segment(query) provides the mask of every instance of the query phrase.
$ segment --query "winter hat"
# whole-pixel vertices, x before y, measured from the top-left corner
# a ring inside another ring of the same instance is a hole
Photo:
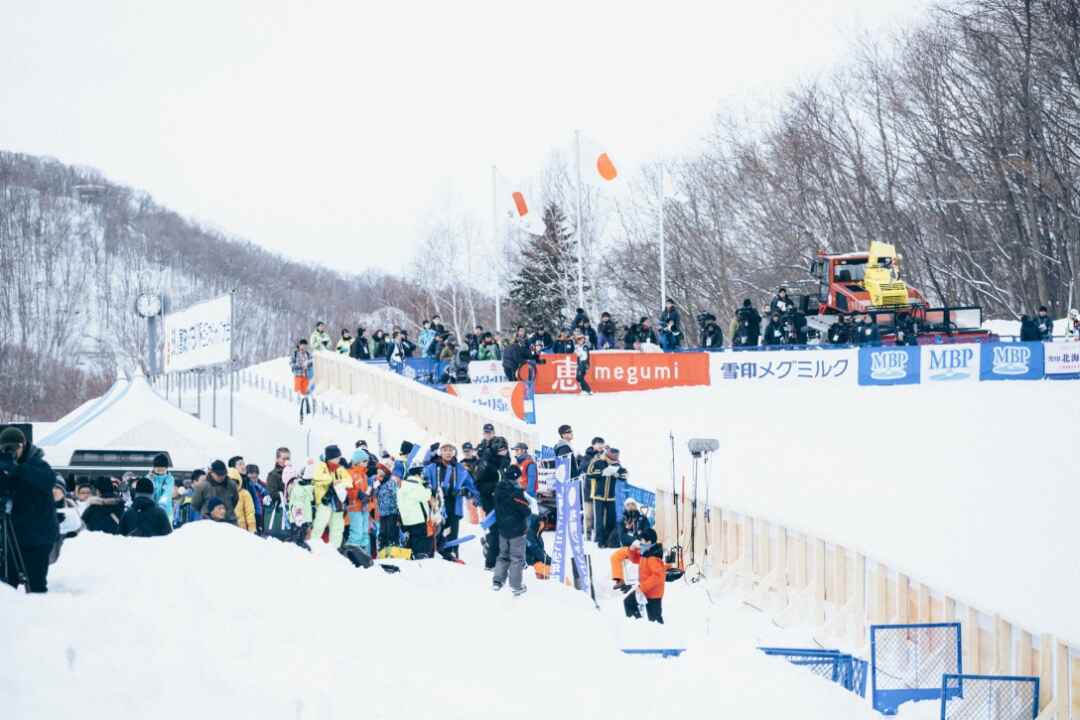
[[[54,487],[56,487],[66,494],[67,490],[66,484],[62,477],[58,475],[55,480]]]
[[[652,528],[647,528],[641,532],[641,538],[644,542],[651,543],[656,543],[658,538],[656,531]]]
[[[208,502],[206,508],[207,515],[209,515],[219,506],[223,506],[226,504],[221,499],[217,497],[212,497]]]
[[[606,450],[608,456],[615,458],[618,458],[620,452],[617,448],[611,447]]]
[[[154,495],[154,484],[148,477],[140,477],[135,481],[134,488],[135,495]]]
[[[368,453],[362,448],[357,448],[352,455],[351,460],[352,464],[362,464],[366,465],[369,459]]]
[[[342,454],[337,445],[330,445],[325,448],[324,455],[326,462],[336,461],[340,459]]]
[[[411,442],[407,441],[402,441],[400,448],[400,453],[404,455],[408,455],[412,451],[414,446]]]
[[[514,450],[521,450],[528,451],[528,445],[523,442],[518,442],[513,447]]]
[[[166,455],[162,453],[159,453],[153,458],[152,465],[153,468],[166,468],[170,467],[169,461]]]
[[[93,482],[93,486],[101,497],[113,497],[114,489],[111,478],[104,476],[97,476]]]
[[[211,465],[211,472],[220,476],[226,476],[227,472],[227,468],[224,462],[221,459],[213,461]]]
[[[415,465],[408,470],[407,476],[418,476],[422,475],[423,468],[419,465]]]
[[[0,434],[0,445],[7,445],[26,444],[26,440],[25,436],[19,428],[11,426],[4,429]]]
[[[302,479],[311,480],[314,478],[315,468],[314,464],[310,463],[304,466],[304,468],[301,474]]]
[[[633,509],[637,509],[638,507],[636,500],[633,498],[629,497],[624,500],[624,508],[628,510]]]

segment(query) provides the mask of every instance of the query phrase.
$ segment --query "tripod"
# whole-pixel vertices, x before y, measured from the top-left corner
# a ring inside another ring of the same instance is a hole
[[[24,560],[14,530],[11,518],[13,501],[10,497],[2,500],[3,506],[0,515],[0,579],[6,582],[10,578],[14,578],[17,584],[21,584],[29,591],[28,577]],[[14,569],[14,574],[10,573]]]

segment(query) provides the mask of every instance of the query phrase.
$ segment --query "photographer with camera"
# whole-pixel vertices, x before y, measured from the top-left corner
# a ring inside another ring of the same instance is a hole
[[[15,588],[24,583],[30,593],[47,593],[47,577],[50,553],[58,538],[58,523],[52,490],[56,475],[45,461],[42,450],[29,443],[24,433],[17,427],[9,426],[0,431],[0,514],[0,543],[3,547],[0,568],[3,572],[2,581]]]

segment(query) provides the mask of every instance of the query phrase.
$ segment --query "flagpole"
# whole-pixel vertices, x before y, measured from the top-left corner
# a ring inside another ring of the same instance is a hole
[[[584,308],[583,244],[582,197],[582,182],[581,151],[580,130],[575,130],[575,141],[577,172],[577,226],[576,230],[577,238],[578,306]]]
[[[660,177],[658,198],[659,212],[658,224],[659,234],[659,250],[661,313],[666,308],[666,262],[665,241],[664,218],[664,166],[661,160],[660,167]]]
[[[497,172],[496,167],[493,163],[491,170],[492,186],[492,225],[493,241],[495,252],[495,279],[494,284],[495,306],[495,326],[496,332],[501,332],[501,309],[500,286],[500,272],[501,258],[497,218]]]

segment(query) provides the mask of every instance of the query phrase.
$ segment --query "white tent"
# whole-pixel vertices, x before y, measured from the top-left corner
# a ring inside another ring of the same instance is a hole
[[[52,426],[47,434],[35,440],[35,444],[42,447],[49,462],[57,466],[66,466],[75,450],[139,450],[168,451],[175,467],[181,470],[207,467],[213,459],[226,459],[235,453],[236,441],[226,433],[209,427],[156,394],[143,376],[139,375],[130,380],[120,379],[101,397],[84,404]]]

